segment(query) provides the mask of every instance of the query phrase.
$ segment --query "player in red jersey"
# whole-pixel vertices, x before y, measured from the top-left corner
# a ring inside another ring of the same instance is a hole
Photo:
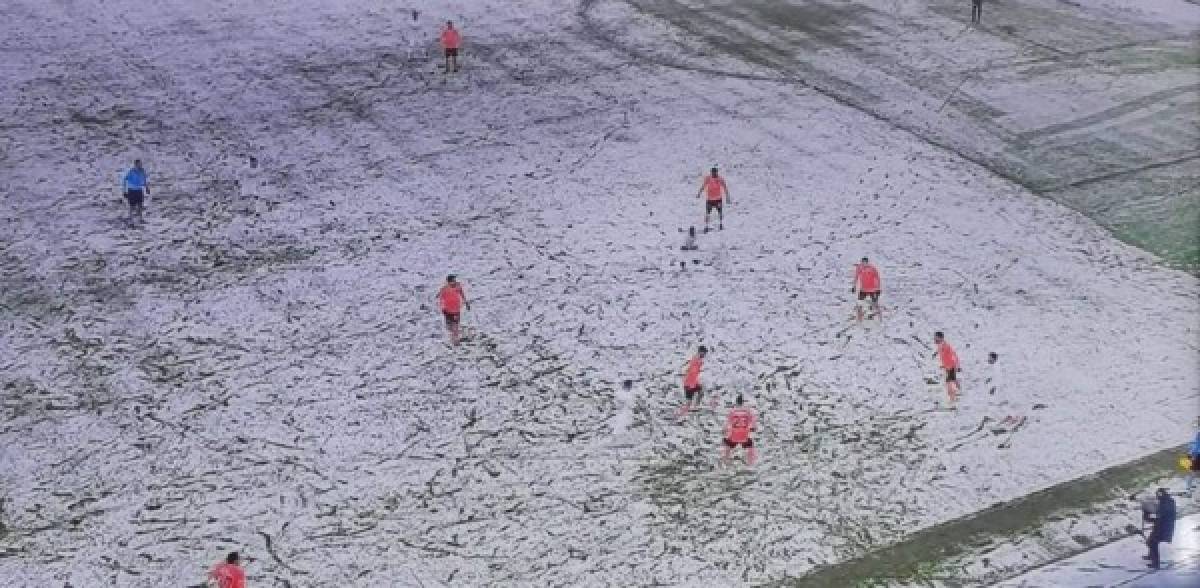
[[[454,72],[459,71],[458,57],[462,41],[461,35],[451,21],[447,21],[445,28],[442,31],[440,37],[445,56],[445,60],[444,73],[448,73],[453,69]]]
[[[712,210],[718,211],[718,228],[723,230],[723,202],[727,201],[731,205],[732,199],[724,178],[720,177],[717,168],[713,167],[710,171],[710,175],[704,177],[702,184],[696,198],[705,195],[705,234],[709,231],[709,215]]]
[[[757,458],[757,452],[750,434],[756,427],[756,417],[751,410],[743,406],[744,400],[740,393],[736,398],[734,409],[728,414],[721,456],[722,465],[728,463],[732,449],[739,446],[746,449],[746,460],[748,465],[754,465]]]
[[[707,352],[707,348],[702,345],[697,348],[697,353],[686,363],[683,382],[683,388],[685,401],[676,414],[681,417],[685,416],[693,406],[699,406],[702,393],[702,388],[700,380],[700,375]]]
[[[216,565],[209,573],[209,578],[213,580],[217,583],[218,588],[246,588],[246,580],[244,571],[240,566],[240,557],[238,552],[232,552],[227,555],[224,562]]]
[[[879,299],[881,292],[881,279],[877,268],[869,262],[868,257],[863,257],[860,263],[855,265],[854,283],[852,287],[852,292],[856,292],[858,300],[856,310],[856,316],[858,323],[864,319],[864,305],[869,305],[870,311],[868,318],[873,318],[880,314]]]
[[[957,375],[960,370],[959,360],[954,350],[946,341],[943,333],[939,331],[934,333],[934,341],[937,349],[934,356],[939,359],[940,365],[945,375],[945,384],[951,407],[955,406],[959,392],[959,387],[957,379]]]
[[[439,291],[437,295],[440,307],[450,334],[452,345],[458,345],[460,338],[460,324],[462,308],[471,309],[461,284],[457,282],[455,274],[447,276],[446,282]]]

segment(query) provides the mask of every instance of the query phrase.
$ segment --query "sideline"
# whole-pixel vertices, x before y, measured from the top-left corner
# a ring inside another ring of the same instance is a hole
[[[972,547],[987,544],[991,539],[1009,536],[1040,527],[1065,511],[1078,510],[1102,502],[1127,498],[1130,489],[1143,487],[1175,471],[1178,456],[1187,450],[1185,444],[1154,453],[1145,457],[1047,488],[1007,502],[1002,502],[972,514],[917,531],[900,542],[864,554],[840,563],[818,567],[803,576],[783,579],[770,585],[787,586],[844,588],[892,579],[915,578],[931,564],[952,557],[966,554]],[[1034,562],[1030,570],[1053,562]],[[1099,546],[1093,545],[1069,554],[1074,555]]]

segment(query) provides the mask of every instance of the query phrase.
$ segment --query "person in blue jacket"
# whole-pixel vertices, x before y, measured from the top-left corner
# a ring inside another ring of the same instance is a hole
[[[1173,535],[1174,526],[1176,515],[1176,506],[1174,500],[1165,488],[1159,488],[1156,493],[1157,499],[1157,508],[1154,516],[1150,534],[1146,537],[1146,542],[1149,549],[1149,554],[1146,559],[1149,559],[1148,567],[1159,570],[1160,566],[1159,542],[1171,542]]]
[[[140,159],[136,159],[132,168],[125,175],[123,180],[125,197],[130,206],[130,221],[141,220],[143,209],[144,199],[148,192],[148,177]]]
[[[1190,462],[1189,473],[1187,477],[1186,487],[1188,495],[1192,496],[1197,482],[1197,478],[1200,477],[1200,432],[1199,430],[1189,447],[1188,455]]]

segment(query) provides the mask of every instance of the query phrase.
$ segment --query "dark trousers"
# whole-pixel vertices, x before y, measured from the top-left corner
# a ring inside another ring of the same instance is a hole
[[[139,189],[131,189],[126,191],[125,196],[130,208],[130,212],[131,216],[135,215],[140,218],[142,214],[144,199],[144,191]]]
[[[1147,544],[1149,551],[1150,565],[1156,569],[1160,567],[1160,561],[1159,544],[1161,540],[1157,533],[1152,532],[1147,539]]]
[[[971,23],[977,23],[981,22],[982,8],[982,0],[973,0],[972,5],[972,10]]]

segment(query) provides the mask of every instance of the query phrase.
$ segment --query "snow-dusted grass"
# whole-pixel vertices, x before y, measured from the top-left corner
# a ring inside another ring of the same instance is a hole
[[[6,6],[3,161],[8,169],[0,257],[4,426],[0,431],[4,525],[0,574],[19,585],[194,585],[223,550],[242,549],[254,584],[331,585],[742,583],[793,575],[945,519],[1180,442],[1196,407],[1196,282],[1115,241],[1094,224],[843,105],[785,82],[709,76],[635,62],[594,42],[577,24],[574,4],[534,0],[449,3],[426,8],[422,19],[459,21],[468,44],[464,73],[445,80],[432,63],[404,60],[405,7],[383,2],[185,2],[141,4],[121,1]],[[674,423],[680,366],[699,342],[714,348],[703,379],[725,404],[740,390],[760,412],[762,462],[754,469],[714,470],[723,409]],[[703,236],[698,254],[680,255],[683,229],[701,223],[698,177],[712,163],[721,165],[735,197],[724,231]],[[850,267],[865,254],[883,270],[887,318],[864,328],[850,324]],[[944,330],[964,361],[964,396],[958,413],[939,411],[928,344],[933,329]],[[447,347],[432,296],[449,272],[460,275],[473,302],[462,348]],[[145,229],[127,228],[114,186],[131,158],[145,159],[152,181]],[[990,426],[1008,413],[1029,417],[1005,448]]]

